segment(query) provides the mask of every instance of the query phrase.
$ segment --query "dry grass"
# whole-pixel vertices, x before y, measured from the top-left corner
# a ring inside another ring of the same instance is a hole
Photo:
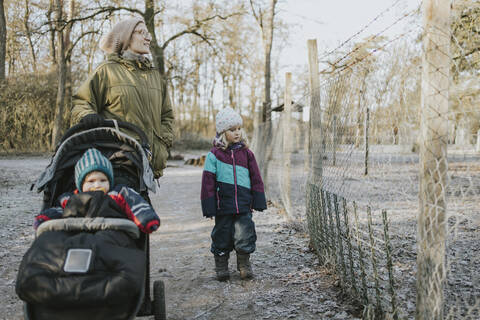
[[[41,75],[27,74],[8,79],[6,83],[0,85],[0,152],[39,152],[49,150],[54,113],[56,93],[56,79],[54,74],[45,74]]]

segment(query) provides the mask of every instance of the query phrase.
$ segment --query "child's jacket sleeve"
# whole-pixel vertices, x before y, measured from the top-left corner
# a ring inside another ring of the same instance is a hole
[[[204,170],[202,175],[201,196],[201,201],[203,216],[208,217],[212,217],[216,215],[217,204],[216,185],[216,172],[217,168],[216,163],[216,159],[215,155],[211,152],[209,152],[206,157]]]
[[[42,223],[49,220],[63,218],[63,215],[64,209],[66,205],[73,193],[69,192],[61,195],[57,200],[57,206],[49,208],[46,209],[41,211],[36,217],[35,215],[34,224],[34,228],[37,229],[41,223]]]
[[[142,232],[146,233],[150,233],[158,229],[160,223],[160,219],[150,204],[139,194],[131,188],[124,186],[116,186],[108,195],[115,201],[126,214],[129,219],[133,221]]]
[[[264,211],[267,207],[265,195],[263,180],[262,180],[259,168],[254,155],[251,150],[247,150],[248,154],[248,168],[250,176],[251,183],[252,201],[252,209],[259,211]]]

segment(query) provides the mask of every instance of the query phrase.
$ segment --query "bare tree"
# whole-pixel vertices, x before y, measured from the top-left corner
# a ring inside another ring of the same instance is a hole
[[[274,19],[277,0],[270,0],[268,9],[265,13],[260,6],[256,10],[253,0],[250,0],[251,9],[254,16],[261,29],[264,52],[264,99],[262,111],[262,123],[264,124],[260,132],[256,134],[257,139],[262,140],[255,143],[256,150],[255,151],[258,155],[260,168],[266,189],[268,188],[268,162],[272,155],[273,147],[270,142],[272,138],[271,109],[271,55],[274,30]]]
[[[53,65],[56,65],[56,58],[55,33],[56,35],[54,23],[52,17],[52,16],[54,9],[54,0],[49,0],[49,5],[48,10],[46,15],[47,17],[47,23],[49,27],[50,39],[49,44],[51,61]]]
[[[152,37],[151,44],[151,51],[154,65],[159,68],[161,74],[163,75],[165,74],[164,53],[164,48],[159,45],[156,34],[155,27],[155,16],[163,11],[163,7],[161,10],[155,11],[155,1],[151,0],[145,0],[145,12],[141,13],[141,14],[144,19],[146,26]]]
[[[29,0],[25,0],[25,10],[23,22],[24,29],[26,37],[28,41],[29,46],[32,59],[32,67],[34,72],[38,71],[37,70],[37,61],[36,57],[35,48],[32,39],[32,33],[30,29],[30,20],[29,22],[30,14],[30,4]]]
[[[262,112],[262,122],[267,122],[271,121],[271,54],[274,30],[274,19],[277,0],[270,0],[270,4],[267,12],[264,12],[260,6],[257,10],[252,0],[250,1],[252,12],[261,29],[264,51],[264,100]]]
[[[52,136],[51,147],[54,148],[60,140],[61,134],[61,130],[63,126],[63,119],[65,102],[66,90],[67,63],[66,58],[66,52],[64,34],[64,27],[61,22],[63,19],[63,14],[64,0],[55,0],[55,12],[56,20],[55,25],[57,32],[57,65],[58,83],[56,104]]]
[[[6,50],[6,22],[4,8],[4,0],[0,0],[0,81],[5,79],[5,70]]]

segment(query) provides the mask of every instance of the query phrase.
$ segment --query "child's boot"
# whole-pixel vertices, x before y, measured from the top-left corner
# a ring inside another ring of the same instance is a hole
[[[245,254],[237,253],[237,269],[240,273],[240,277],[244,280],[253,278],[253,273],[249,259],[250,255],[249,254]]]
[[[216,276],[218,281],[225,281],[229,279],[230,275],[228,269],[228,262],[229,256],[227,255],[220,256],[216,255],[214,256],[215,260],[215,266]]]

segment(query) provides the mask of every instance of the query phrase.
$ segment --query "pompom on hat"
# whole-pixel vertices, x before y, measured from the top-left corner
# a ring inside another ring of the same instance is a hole
[[[104,173],[107,177],[110,183],[110,187],[113,187],[113,168],[111,162],[98,150],[94,148],[89,148],[78,161],[75,166],[75,181],[77,189],[81,191],[84,179],[90,172],[95,171],[99,171]]]
[[[144,23],[144,20],[140,18],[132,18],[128,19],[122,20],[115,24],[111,30],[106,35],[102,36],[99,46],[104,52],[109,54],[114,53],[120,54],[128,48],[132,34],[136,26],[140,23]]]
[[[216,116],[216,131],[219,135],[220,134],[224,132],[230,128],[236,126],[243,126],[243,122],[242,118],[238,112],[237,112],[233,109],[229,107],[226,107],[218,112]]]

